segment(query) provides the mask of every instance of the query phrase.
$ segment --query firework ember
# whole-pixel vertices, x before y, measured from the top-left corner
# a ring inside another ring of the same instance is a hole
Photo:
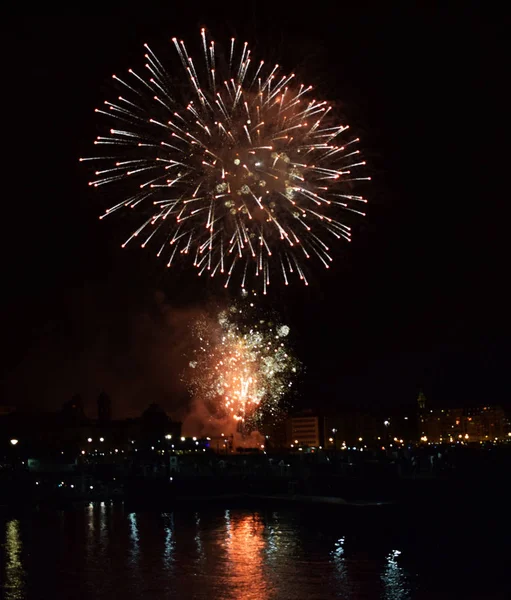
[[[99,149],[106,149],[105,154],[83,159],[98,164],[92,187],[116,183],[123,199],[105,211],[101,218],[127,208],[144,216],[136,229],[123,245],[138,241],[144,249],[150,243],[170,267],[178,258],[189,258],[201,276],[223,274],[226,288],[235,277],[243,288],[256,275],[264,294],[275,272],[286,286],[294,275],[307,284],[305,264],[312,257],[328,268],[332,260],[330,241],[351,238],[351,229],[341,215],[360,214],[366,199],[352,193],[353,181],[370,178],[357,174],[363,164],[348,125],[334,121],[332,106],[312,96],[312,87],[297,82],[294,74],[281,74],[279,65],[269,66],[254,59],[246,43],[239,45],[233,38],[224,56],[202,30],[202,64],[194,63],[183,41],[172,40],[183,69],[179,80],[177,65],[165,66],[146,44],[144,75],[130,69],[126,75],[112,77],[119,93],[96,112],[111,119],[112,127],[94,141]]]
[[[281,401],[291,388],[293,376],[297,373],[299,364],[286,347],[286,338],[289,333],[289,327],[277,324],[270,320],[254,318],[254,304],[247,302],[246,306],[235,304],[223,311],[214,320],[202,319],[196,323],[194,334],[199,343],[194,359],[190,363],[187,375],[194,398],[211,405],[210,413],[216,418],[228,418],[239,423],[239,429],[254,430],[263,416],[267,415],[274,419],[281,413]]]

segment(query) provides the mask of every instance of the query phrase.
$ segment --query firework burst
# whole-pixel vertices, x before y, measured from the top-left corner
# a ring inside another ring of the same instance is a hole
[[[367,200],[352,193],[352,183],[365,178],[356,171],[365,165],[356,146],[358,139],[349,135],[349,125],[334,121],[332,106],[312,96],[312,87],[296,82],[295,74],[281,74],[279,65],[269,66],[254,60],[246,43],[240,45],[232,38],[226,54],[219,53],[203,28],[201,32],[203,58],[200,65],[192,60],[183,41],[172,40],[182,65],[184,78],[173,79],[174,67],[167,69],[146,44],[146,72],[142,75],[131,69],[124,77],[112,76],[121,95],[95,111],[111,120],[113,127],[94,141],[99,148],[108,150],[104,155],[81,159],[98,164],[92,187],[117,184],[123,199],[105,211],[101,218],[124,209],[134,209],[143,216],[138,227],[122,246],[137,240],[144,249],[150,242],[169,267],[180,257],[188,257],[201,275],[223,274],[226,288],[234,277],[243,287],[256,275],[265,294],[274,272],[287,286],[294,275],[307,284],[305,262],[314,257],[328,269],[332,260],[330,241],[351,238],[351,230],[341,215],[350,213],[365,214],[359,209]]]
[[[254,302],[236,303],[219,313],[215,319],[202,318],[195,324],[194,333],[198,346],[185,377],[196,400],[209,404],[211,413],[217,418],[228,418],[239,424],[239,428],[246,431],[256,429],[264,415],[274,419],[281,415],[282,401],[292,386],[292,379],[298,371],[299,363],[291,354],[285,343],[289,332],[289,327],[264,318],[256,318]]]

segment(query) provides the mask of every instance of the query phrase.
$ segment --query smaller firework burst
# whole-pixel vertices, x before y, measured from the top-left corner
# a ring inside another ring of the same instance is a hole
[[[233,304],[228,309],[220,311],[214,319],[202,318],[194,325],[194,334],[198,342],[198,348],[189,364],[186,377],[195,400],[207,405],[212,418],[221,419],[227,418],[238,425],[238,431],[256,430],[263,417],[278,419],[281,414],[283,398],[290,392],[293,378],[299,370],[299,364],[287,348],[286,339],[290,331],[289,327],[273,320],[256,316],[255,293],[249,298],[247,294],[243,302]]]

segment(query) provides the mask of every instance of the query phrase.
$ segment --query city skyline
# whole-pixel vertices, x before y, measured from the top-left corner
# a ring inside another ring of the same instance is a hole
[[[270,451],[327,450],[347,450],[351,446],[374,450],[404,449],[425,445],[444,446],[511,443],[511,411],[509,406],[485,405],[470,407],[432,407],[421,391],[414,406],[389,407],[381,406],[371,411],[342,407],[326,410],[311,408],[299,411],[291,409],[277,420],[265,419],[258,428],[235,436],[226,421],[211,422],[208,429],[198,430],[195,423],[180,422],[179,416],[170,414],[158,404],[150,401],[142,412],[127,419],[115,415],[115,405],[108,394],[101,392],[97,398],[94,413],[87,412],[82,397],[78,394],[65,402],[60,410],[52,412],[23,412],[7,406],[0,406],[0,444],[8,447],[14,438],[25,450],[34,446],[35,454],[62,445],[72,452],[85,444],[87,455],[90,449],[85,442],[104,442],[103,448],[110,449],[116,446],[127,451],[133,451],[131,444],[137,444],[151,433],[152,437],[149,445],[172,440],[177,452],[191,440],[204,444],[206,440],[231,440],[230,452],[236,452],[236,443],[244,447],[265,448]]]

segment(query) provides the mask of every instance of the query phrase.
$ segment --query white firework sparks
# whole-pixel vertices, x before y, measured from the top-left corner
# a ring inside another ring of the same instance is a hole
[[[243,289],[255,274],[265,294],[273,271],[287,286],[294,275],[307,284],[305,262],[314,257],[328,269],[332,260],[330,245],[332,240],[351,240],[351,228],[342,219],[342,212],[364,215],[360,208],[367,200],[352,193],[353,182],[371,178],[358,175],[357,170],[365,165],[356,146],[358,139],[350,136],[348,124],[334,122],[332,105],[312,97],[312,87],[296,82],[295,74],[281,74],[279,64],[271,67],[254,60],[246,42],[237,51],[238,43],[231,39],[229,60],[222,61],[214,42],[208,39],[204,28],[201,32],[204,60],[201,66],[195,64],[183,41],[172,40],[184,70],[185,87],[171,78],[172,69],[167,69],[146,44],[146,73],[142,75],[131,69],[124,77],[112,76],[121,93],[115,101],[108,101],[97,112],[113,121],[114,126],[96,139],[95,144],[107,150],[107,155],[81,159],[99,164],[90,185],[98,187],[108,184],[117,184],[125,198],[106,210],[100,219],[123,209],[133,209],[144,216],[140,224],[122,246],[138,240],[144,249],[150,242],[170,266],[180,257],[190,259],[200,275],[224,275],[226,288],[235,276]]]

